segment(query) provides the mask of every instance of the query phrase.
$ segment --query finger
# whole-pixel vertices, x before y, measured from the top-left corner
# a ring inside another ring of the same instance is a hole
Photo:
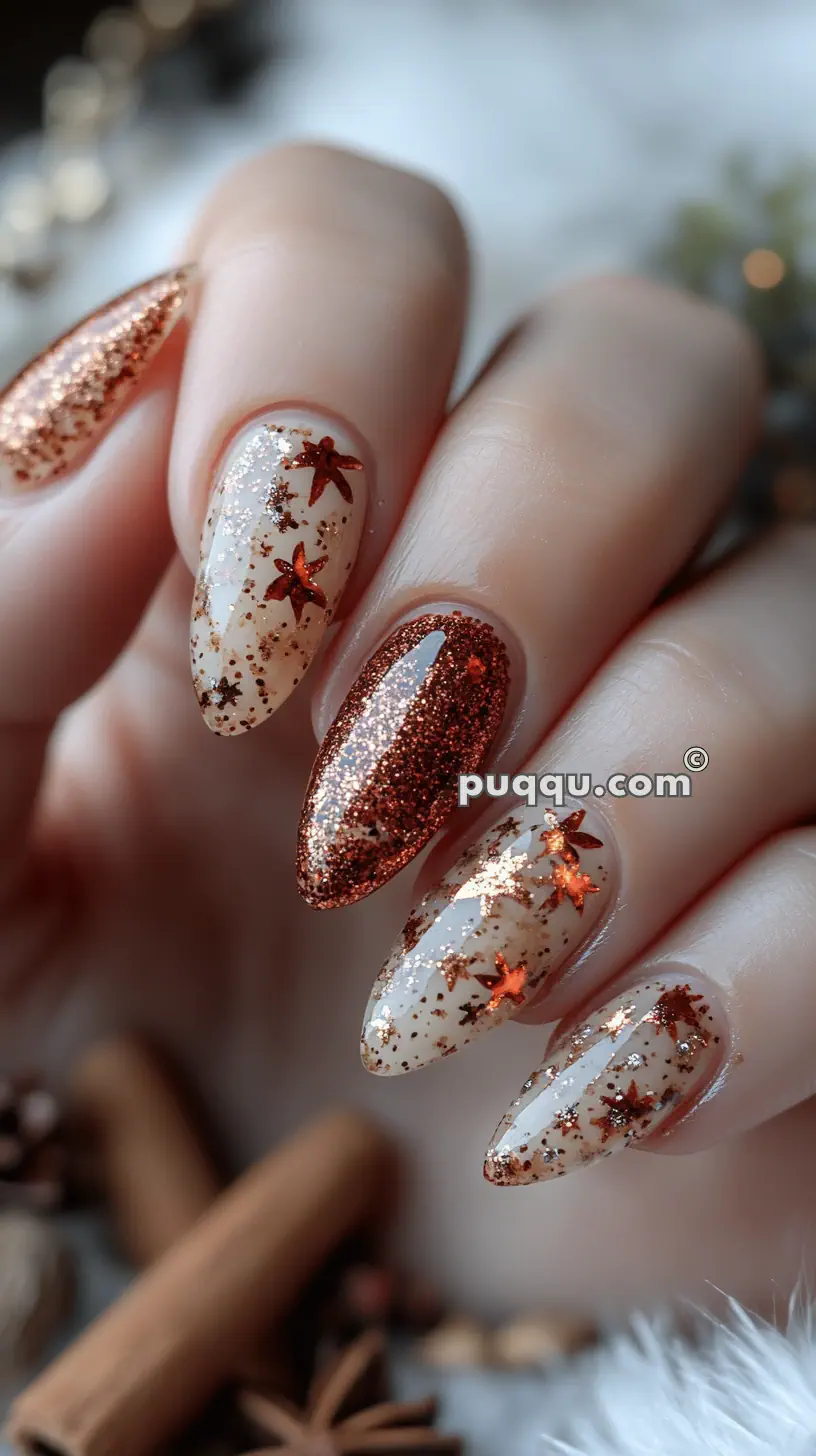
[[[784,835],[757,853],[676,926],[643,965],[627,971],[626,985],[576,1024],[557,1029],[546,1058],[499,1125],[487,1155],[485,1171],[489,1180],[503,1185],[522,1184],[558,1176],[648,1138],[643,1147],[650,1151],[694,1151],[730,1138],[812,1096],[814,1068],[812,1028],[816,1011],[816,986],[812,973],[816,948],[816,830],[811,828]]]
[[[28,846],[25,831],[51,729],[59,713],[92,685],[127,640],[172,551],[165,495],[165,477],[174,402],[181,365],[183,336],[168,337],[185,312],[191,275],[184,270],[144,286],[92,316],[25,369],[0,400],[0,860],[0,895],[8,895]]]
[[[385,563],[331,667],[319,716],[324,724],[373,648],[400,616],[425,619],[424,647],[418,648],[421,626],[399,627],[365,666],[321,748],[305,803],[299,854],[299,877],[303,895],[318,908],[349,903],[383,884],[418,852],[456,805],[456,777],[477,769],[485,750],[484,720],[502,708],[507,690],[498,643],[511,647],[515,717],[507,732],[515,769],[621,635],[648,606],[691,549],[726,491],[754,425],[759,383],[752,345],[740,328],[719,312],[651,284],[619,281],[585,285],[560,294],[525,324],[455,413],[444,431]],[[457,641],[439,657],[438,638],[442,616]],[[471,627],[439,603],[458,604]],[[483,664],[474,683],[469,660]]]
[[[459,347],[467,280],[463,236],[451,206],[434,187],[419,178],[327,148],[299,146],[272,152],[239,171],[219,190],[198,232],[205,285],[185,367],[171,466],[171,509],[181,554],[198,574],[191,632],[192,672],[205,721],[215,733],[235,735],[255,726],[276,710],[302,679],[343,596],[343,611],[366,583],[393,530],[442,416]]]
[[[533,771],[575,773],[602,787],[615,776],[680,770],[687,747],[702,742],[710,754],[709,768],[695,777],[690,797],[600,797],[556,811],[515,806],[465,854],[414,912],[373,990],[364,1029],[364,1059],[371,1070],[396,1074],[447,1054],[516,1014],[535,998],[539,1019],[554,1020],[573,1014],[736,860],[769,834],[804,816],[816,798],[816,768],[811,751],[816,714],[816,643],[810,627],[816,590],[816,532],[785,530],[648,619],[605,667],[531,765]]]

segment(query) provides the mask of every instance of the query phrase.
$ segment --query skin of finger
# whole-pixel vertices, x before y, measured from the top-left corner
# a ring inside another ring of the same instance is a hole
[[[5,503],[0,509],[0,723],[0,895],[12,892],[27,850],[26,823],[38,786],[51,731],[58,716],[95,683],[133,633],[174,548],[165,498],[166,467],[183,342],[172,338],[147,378],[138,400],[115,423],[109,433],[81,468],[42,494]]]
[[[731,1037],[730,1053],[720,1075],[693,1111],[664,1136],[657,1135],[643,1144],[647,1151],[687,1153],[713,1146],[770,1119],[812,1096],[814,1075],[813,1026],[816,1019],[816,982],[812,973],[816,956],[816,828],[806,827],[772,839],[716,887],[693,911],[679,922],[636,974],[638,980],[666,974],[665,966],[681,966],[712,987],[726,1014]]]
[[[526,751],[680,564],[721,501],[755,428],[761,386],[755,348],[748,334],[723,313],[659,286],[629,279],[588,282],[559,293],[521,327],[457,409],[442,433],[387,558],[329,661],[315,704],[316,729],[322,738],[360,667],[394,618],[427,601],[463,601],[510,627],[527,661],[527,696],[513,751]]]
[[[459,348],[467,290],[467,255],[463,232],[451,204],[430,182],[350,153],[300,144],[268,153],[232,173],[215,193],[197,228],[189,249],[201,262],[202,288],[182,382],[170,470],[171,515],[180,552],[192,570],[196,567],[200,534],[214,466],[226,442],[249,417],[272,406],[298,405],[337,418],[360,444],[369,479],[374,478],[366,531],[344,601],[345,611],[370,575],[394,529],[442,417]]]
[[[612,912],[581,949],[556,986],[518,1019],[549,1022],[573,1015],[717,878],[765,837],[807,814],[816,794],[816,771],[812,751],[816,709],[816,641],[810,627],[816,571],[816,531],[783,527],[756,548],[653,614],[606,664],[529,766],[536,772],[587,773],[597,785],[616,773],[682,773],[685,749],[700,745],[710,754],[707,769],[692,778],[690,797],[605,797],[591,801],[608,822],[621,868],[619,890]],[[441,846],[429,871],[432,875],[450,863],[457,846]]]
[[[83,467],[47,492],[0,507],[0,602],[4,629],[0,635],[0,723],[8,725],[46,725],[92,686],[130,637],[171,555],[173,546],[164,487],[181,353],[181,341],[170,340],[138,400],[119,419]]]

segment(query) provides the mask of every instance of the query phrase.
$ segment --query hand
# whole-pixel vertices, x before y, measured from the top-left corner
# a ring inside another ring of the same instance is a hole
[[[425,182],[338,152],[291,147],[241,168],[218,191],[193,237],[192,333],[173,327],[188,278],[158,284],[140,377],[103,378],[102,401],[72,396],[69,441],[59,377],[28,374],[0,403],[0,450],[8,492],[0,514],[2,927],[6,1064],[66,1066],[82,1043],[108,1025],[135,1024],[164,1037],[196,1078],[240,1157],[329,1100],[372,1105],[411,1144],[418,1167],[406,1241],[469,1304],[540,1302],[606,1309],[680,1287],[699,1296],[706,1279],[754,1301],[796,1278],[816,1182],[810,1168],[816,836],[806,821],[814,797],[813,533],[784,531],[653,611],[721,507],[756,428],[761,384],[751,340],[726,315],[643,281],[601,280],[563,290],[519,325],[439,432],[463,329],[466,263],[461,230],[447,202]],[[678,773],[691,746],[710,754],[689,798],[603,796],[549,814],[503,799],[434,851],[448,888],[419,907],[375,988],[363,1041],[367,1066],[388,1074],[436,1060],[420,1077],[368,1077],[357,1063],[356,1032],[365,990],[409,902],[401,881],[382,889],[451,814],[456,771],[590,773]],[[529,1193],[496,1192],[480,1179],[490,1128],[548,1043],[541,1026],[488,1039],[480,1034],[518,1012],[561,1024],[538,1079],[494,1139],[487,1170],[496,1183],[542,1178],[635,1140],[657,1153],[709,1149],[689,1158],[633,1157]],[[321,734],[353,693],[323,746],[307,801],[299,858],[303,894],[323,907],[363,898],[355,910],[310,910],[294,890],[294,827],[312,756],[301,680],[335,605],[345,622],[314,682],[313,710]],[[191,572],[197,576],[192,628],[195,705],[187,648]],[[122,361],[108,327],[105,358]],[[479,855],[456,861],[475,836]]]

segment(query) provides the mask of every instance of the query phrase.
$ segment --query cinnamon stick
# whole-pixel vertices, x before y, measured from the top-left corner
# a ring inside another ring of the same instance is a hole
[[[241,1353],[252,1346],[288,1308],[331,1249],[371,1214],[389,1189],[391,1158],[383,1135],[358,1113],[337,1111],[318,1119],[261,1161],[227,1190],[201,1219],[14,1402],[5,1435],[28,1456],[146,1456],[182,1429],[234,1370]]]
[[[96,1173],[123,1253],[139,1267],[146,1267],[184,1236],[219,1195],[221,1184],[193,1115],[174,1077],[156,1053],[134,1037],[125,1036],[93,1046],[76,1067],[68,1092],[68,1115],[92,1151]]]

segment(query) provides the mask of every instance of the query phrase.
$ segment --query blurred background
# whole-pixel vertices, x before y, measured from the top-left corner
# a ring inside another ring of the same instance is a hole
[[[765,441],[744,485],[743,506],[751,515],[816,511],[816,216],[814,71],[816,7],[806,0],[504,0],[140,0],[110,9],[96,0],[7,0],[0,74],[0,380],[9,377],[33,352],[97,303],[166,265],[183,247],[184,232],[215,179],[238,158],[288,137],[309,135],[355,146],[429,173],[453,194],[470,228],[475,254],[475,306],[465,370],[471,367],[510,318],[541,290],[566,277],[590,271],[648,269],[712,294],[752,318],[762,331],[774,386]]]

